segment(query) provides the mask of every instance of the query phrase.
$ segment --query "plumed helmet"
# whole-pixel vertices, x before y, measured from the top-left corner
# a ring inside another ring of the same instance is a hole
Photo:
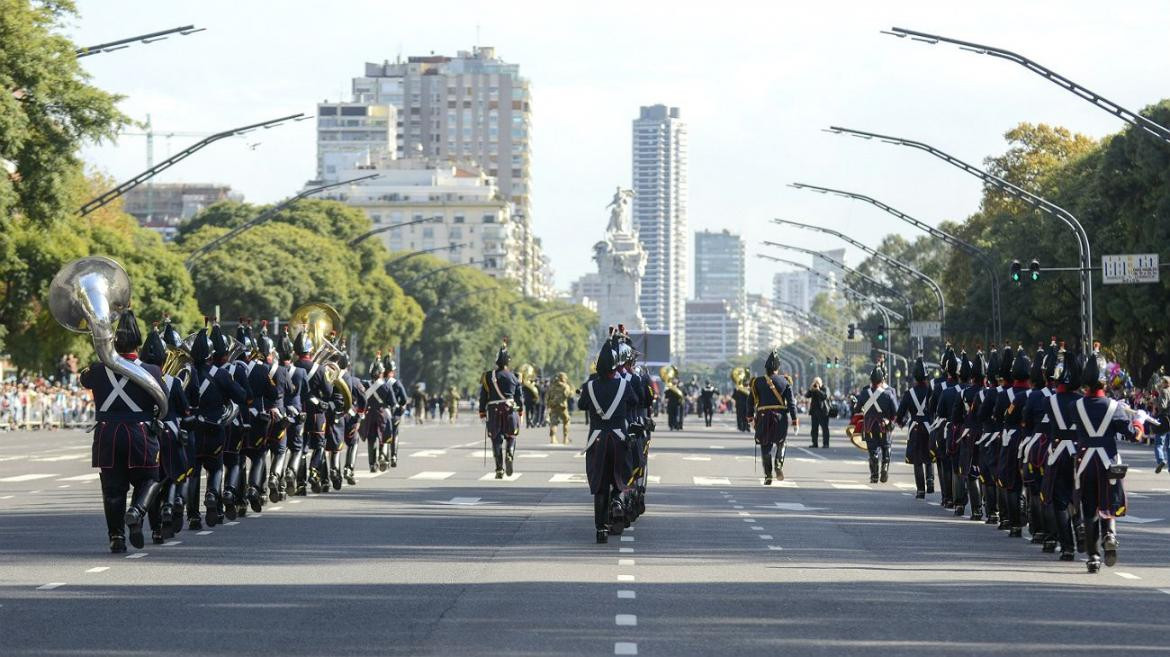
[[[1031,364],[1031,360],[1027,355],[1022,345],[1016,349],[1014,358],[1010,373],[1011,377],[1014,381],[1023,381],[1028,380],[1030,374]]]
[[[282,330],[281,335],[276,345],[278,356],[281,361],[287,361],[291,360],[294,350],[292,341],[289,335],[289,330],[286,325]]]
[[[268,333],[267,321],[262,321],[260,331],[256,341],[256,351],[265,359],[275,351],[275,346],[274,342]]]
[[[871,371],[870,378],[871,383],[876,384],[885,380],[885,371],[880,362],[875,364]]]
[[[960,381],[965,382],[971,381],[973,365],[965,350],[964,350],[959,357],[960,365],[958,371],[958,377]]]
[[[915,361],[912,367],[912,376],[916,381],[921,382],[925,381],[927,379],[927,375],[924,361],[921,355]]]
[[[780,361],[776,351],[772,350],[767,357],[764,365],[766,374],[775,374],[780,368]]]
[[[311,353],[313,349],[313,344],[311,340],[308,336],[307,331],[303,329],[297,333],[293,341],[293,351],[299,356],[307,355]]]
[[[212,354],[212,344],[209,335],[208,328],[205,326],[196,333],[190,351],[193,363],[204,363],[210,359]]]
[[[243,355],[246,357],[252,353],[255,347],[252,336],[250,321],[245,318],[240,318],[240,322],[236,331],[236,340],[243,346]]]
[[[1084,364],[1081,377],[1081,384],[1094,388],[1104,388],[1109,378],[1108,366],[1105,358],[1099,351],[1100,347],[1098,343],[1094,343],[1094,350],[1087,357]]]
[[[510,355],[508,349],[508,342],[505,340],[498,351],[495,361],[496,367],[502,367],[507,366],[510,362]]]
[[[987,365],[986,358],[982,351],[978,351],[974,360],[972,363],[971,374],[972,380],[981,381],[985,378],[988,367]]]
[[[380,378],[384,371],[384,367],[380,353],[378,353],[371,362],[369,370],[369,378],[374,379]]]
[[[1029,376],[1030,380],[1034,385],[1041,386],[1045,383],[1046,378],[1045,374],[1044,363],[1046,352],[1043,347],[1039,347],[1032,361]]]
[[[1014,364],[1014,351],[1008,344],[1003,347],[1000,357],[998,376],[1002,382],[1010,381]]]
[[[136,351],[142,343],[142,337],[137,320],[132,310],[126,309],[120,314],[114,336],[114,348],[119,353],[128,353]]]
[[[957,374],[959,365],[957,357],[953,347],[948,343],[940,363],[944,372],[949,376],[953,377]]]
[[[1046,378],[1052,380],[1057,379],[1055,372],[1059,357],[1059,353],[1063,350],[1063,343],[1058,347],[1055,337],[1045,350],[1043,366]]]
[[[383,372],[384,376],[388,376],[397,370],[396,363],[391,354],[388,354],[383,357]]]
[[[171,318],[168,316],[164,316],[164,324],[161,333],[161,338],[165,345],[174,348],[179,348],[183,346],[183,339],[181,335],[173,325]]]
[[[984,373],[987,378],[993,380],[999,378],[1000,366],[1000,353],[994,345],[991,346],[988,357],[984,364],[985,366]]]
[[[612,372],[615,368],[617,355],[611,342],[607,340],[602,345],[596,360],[596,367],[598,375],[605,376]]]
[[[1075,354],[1066,350],[1061,349],[1058,355],[1057,363],[1054,371],[1054,375],[1059,384],[1064,386],[1069,390],[1074,390],[1080,387],[1082,380],[1082,358],[1079,354]]]
[[[149,333],[144,343],[139,355],[142,362],[161,367],[164,363],[166,359],[166,346],[156,326]]]
[[[629,363],[633,358],[633,348],[624,340],[619,340],[617,346],[616,350],[618,358],[618,363],[623,365]]]
[[[210,338],[212,349],[212,355],[216,358],[220,358],[225,357],[228,353],[229,344],[226,336],[223,332],[221,327],[217,322],[211,326]]]

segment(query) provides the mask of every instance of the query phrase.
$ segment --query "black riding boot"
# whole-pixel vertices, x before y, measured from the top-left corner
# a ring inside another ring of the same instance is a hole
[[[297,485],[304,483],[299,481],[299,474],[304,458],[304,450],[290,450],[287,454],[286,468],[282,474],[285,484],[286,489],[291,494],[297,494],[299,486]]]
[[[970,501],[972,511],[971,520],[981,520],[983,513],[982,501],[979,489],[978,479],[968,477],[964,483],[967,490],[967,496]]]
[[[371,472],[375,472],[377,468],[379,454],[380,440],[376,437],[372,436],[366,440],[367,447],[368,465]]]
[[[916,498],[921,499],[925,498],[927,482],[930,481],[931,491],[933,493],[933,479],[931,473],[929,464],[919,463],[913,463],[913,472],[915,484]]]
[[[596,541],[599,543],[606,543],[608,539],[609,505],[609,495],[605,492],[594,494],[594,515],[596,535]]]
[[[869,455],[870,483],[877,483],[879,480],[879,460],[876,455]]]
[[[512,477],[514,470],[515,448],[515,437],[509,437],[506,441],[505,464],[505,471],[507,476]]]
[[[890,461],[888,457],[884,455],[880,465],[880,474],[879,478],[880,482],[885,483],[888,481],[888,474],[890,465]]]
[[[202,529],[202,521],[199,510],[201,480],[203,475],[202,466],[197,463],[188,479],[186,501],[186,514],[189,522],[188,528],[194,530]]]
[[[329,467],[329,483],[335,491],[340,490],[342,485],[342,474],[340,464],[340,460],[341,456],[339,452],[334,451],[329,453],[328,465]]]
[[[1100,550],[1101,529],[1099,519],[1093,518],[1085,523],[1086,545],[1086,551],[1088,555],[1088,560],[1087,564],[1088,572],[1093,573],[1099,572],[1102,562]]]
[[[141,482],[135,485],[131,505],[125,512],[124,521],[127,526],[130,544],[139,549],[143,547],[144,541],[142,525],[147,516],[148,511],[153,504],[160,487],[157,481],[150,480]]]
[[[356,453],[357,455],[356,442],[353,446],[349,446],[346,450],[345,465],[343,475],[348,485],[352,486],[356,485],[355,473]]]
[[[274,452],[268,475],[269,499],[274,502],[278,502],[282,500],[286,497],[286,491],[285,472],[289,456],[289,452],[287,450],[280,452]]]
[[[103,507],[107,525],[110,551],[114,553],[126,552],[125,535],[123,525],[126,508],[125,494],[103,493]]]
[[[237,502],[240,498],[239,491],[239,486],[241,478],[240,466],[238,462],[241,456],[237,454],[235,463],[225,467],[224,479],[223,500],[227,518],[234,521],[237,516]]]
[[[498,442],[493,442],[492,448],[495,466],[495,479],[502,479],[504,476],[503,461],[503,452],[502,443]]]

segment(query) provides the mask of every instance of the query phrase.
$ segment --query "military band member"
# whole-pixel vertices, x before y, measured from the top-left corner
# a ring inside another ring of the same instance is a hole
[[[1099,353],[1099,345],[1095,345],[1085,364],[1082,379],[1087,389],[1086,395],[1073,403],[1068,410],[1077,418],[1077,437],[1078,463],[1076,472],[1082,513],[1086,531],[1087,567],[1089,574],[1100,571],[1103,551],[1105,565],[1111,567],[1116,564],[1119,545],[1117,537],[1115,519],[1126,514],[1126,497],[1122,483],[1127,467],[1122,463],[1117,444],[1118,436],[1139,440],[1143,437],[1143,424],[1134,420],[1132,412],[1104,394],[1108,376],[1106,359]]]
[[[509,368],[510,357],[505,343],[498,352],[496,360],[496,369],[485,372],[481,377],[478,409],[480,420],[486,420],[488,434],[492,443],[496,479],[502,479],[505,475],[512,476],[516,441],[523,412],[523,395],[519,380]]]
[[[956,472],[958,480],[966,490],[971,507],[970,520],[982,521],[985,497],[980,485],[979,466],[979,451],[983,433],[980,417],[980,405],[988,394],[986,384],[986,360],[982,352],[978,351],[974,360],[970,364],[969,372],[970,382],[964,391],[952,417],[959,429],[958,450],[956,462]],[[956,508],[956,515],[961,516],[964,509]]]
[[[235,417],[229,425],[224,452],[225,470],[223,504],[228,519],[234,521],[246,507],[246,500],[241,487],[244,480],[243,465],[246,458],[241,455],[251,429],[251,422],[253,417],[252,396],[248,380],[253,348],[253,344],[244,318],[240,318],[237,328],[236,339],[240,349],[236,359],[232,360],[226,335],[221,334],[219,344],[213,345],[215,358],[231,375],[233,379],[245,392],[248,402],[240,407]]]
[[[949,453],[947,431],[947,417],[945,413],[940,413],[938,408],[945,393],[956,386],[959,362],[954,350],[948,343],[941,359],[941,374],[931,382],[931,398],[929,404],[931,457],[934,463],[928,470],[927,493],[933,493],[934,475],[936,471],[941,495],[941,506],[945,509],[952,509],[954,505],[954,492],[952,488],[952,474],[953,467]]]
[[[344,479],[349,486],[356,486],[355,470],[358,435],[358,429],[366,410],[365,399],[365,385],[348,370],[349,364],[347,355],[342,354],[336,362],[341,369],[341,376],[350,390],[352,401],[352,406],[344,410],[342,419],[340,423],[343,427],[342,438],[345,454],[345,461],[344,468],[339,470],[334,464],[333,472],[337,473],[338,479],[333,482],[335,490],[340,488],[340,479]]]
[[[101,362],[96,362],[80,374],[80,384],[93,392],[96,413],[91,465],[99,469],[105,516],[111,553],[126,552],[126,534],[134,547],[142,548],[144,544],[142,526],[159,488],[159,444],[155,431],[151,426],[155,418],[156,403],[146,389],[126,376],[118,373]],[[124,359],[138,364],[137,350],[143,341],[134,313],[126,309],[120,314],[114,336],[114,349]],[[160,368],[154,364],[138,363],[166,391]],[[132,487],[133,492],[128,509],[126,496]]]
[[[681,431],[683,428],[683,419],[685,412],[685,403],[684,394],[680,388],[672,383],[667,386],[665,393],[666,401],[666,410],[668,417],[668,427],[674,431]]]
[[[755,427],[755,442],[760,445],[764,472],[764,485],[772,485],[774,471],[776,479],[784,480],[783,468],[787,434],[790,420],[795,427],[799,426],[792,390],[786,379],[778,374],[780,363],[776,352],[772,350],[765,362],[765,374],[752,380],[749,388],[755,413],[753,420]]]
[[[296,492],[295,483],[296,472],[304,447],[304,424],[306,417],[301,401],[305,386],[304,370],[293,365],[294,347],[286,325],[276,346],[280,364],[279,371],[282,375],[278,382],[282,390],[284,409],[284,431],[270,439],[269,448],[272,455],[269,478],[269,499],[275,502],[286,499],[288,495]]]
[[[294,365],[304,373],[305,386],[302,391],[301,404],[306,416],[303,433],[308,444],[302,447],[310,452],[311,456],[307,465],[294,453],[293,462],[290,466],[296,476],[296,495],[307,495],[306,485],[316,494],[323,492],[328,485],[325,455],[326,414],[333,409],[333,386],[326,381],[324,372],[319,363],[314,362],[312,356],[315,347],[305,330],[301,330],[292,341],[298,358]]]
[[[1010,537],[1022,537],[1021,499],[1022,491],[1018,456],[1022,433],[1023,410],[1030,385],[1028,378],[1031,365],[1030,360],[1021,347],[1013,351],[1005,349],[1001,363],[1001,378],[1005,383],[997,399],[993,417],[1000,427],[1000,447],[995,476],[999,495],[998,499],[1001,516],[1000,529],[1008,529]]]
[[[703,387],[699,390],[699,404],[706,428],[712,426],[715,400],[718,390],[711,384],[710,380],[706,380]]]
[[[158,423],[159,463],[160,489],[148,511],[153,543],[159,544],[172,537],[181,529],[183,519],[181,498],[178,490],[186,481],[188,467],[180,422],[190,415],[190,407],[181,382],[173,376],[162,375],[163,389],[168,395],[168,413]],[[141,362],[160,368],[166,363],[167,351],[156,325],[147,336],[140,353]]]
[[[396,364],[390,355],[385,355],[383,363],[383,380],[377,391],[385,426],[382,441],[379,447],[377,469],[384,472],[388,467],[397,468],[400,425],[408,402],[406,388],[396,376]]]
[[[338,379],[330,385],[330,394],[326,411],[326,428],[324,438],[324,455],[319,466],[320,478],[322,492],[327,492],[331,485],[334,492],[341,489],[343,479],[340,458],[340,452],[346,443],[346,419],[354,413],[352,400],[347,404],[340,382],[349,383],[343,379],[347,375],[348,359],[343,352],[338,358],[344,360],[344,368],[338,360],[333,361],[339,369]],[[337,345],[337,339],[335,334],[330,336],[332,342]]]
[[[959,452],[962,429],[962,414],[964,410],[963,394],[970,385],[972,364],[965,350],[955,359],[958,367],[954,375],[949,377],[951,384],[941,393],[935,411],[935,422],[940,423],[943,434],[943,448],[946,452],[947,464],[947,475],[956,516],[962,516],[970,498],[966,476],[960,476]]]
[[[993,343],[986,366],[987,386],[982,395],[978,410],[981,427],[981,436],[978,443],[979,451],[979,468],[981,489],[984,499],[984,506],[986,515],[985,524],[997,524],[1001,522],[1001,510],[1006,518],[1006,512],[1000,508],[996,476],[999,452],[1001,425],[995,422],[994,415],[995,407],[1000,394],[1003,390],[1000,380],[1002,356]]]
[[[924,499],[927,493],[934,490],[925,488],[932,468],[931,449],[931,435],[932,417],[928,409],[928,405],[932,392],[931,386],[928,382],[924,361],[921,356],[916,359],[912,369],[912,377],[915,383],[904,392],[896,411],[896,424],[903,429],[909,421],[906,448],[906,462],[913,467],[916,492],[915,499]]]
[[[1084,551],[1083,524],[1073,520],[1081,516],[1076,501],[1077,433],[1078,421],[1075,404],[1083,397],[1079,391],[1081,383],[1081,358],[1062,349],[1057,352],[1056,361],[1050,376],[1057,382],[1055,394],[1048,399],[1052,436],[1041,484],[1041,496],[1050,527],[1050,533],[1055,534],[1060,546],[1060,561],[1074,561],[1076,551]]]
[[[862,415],[862,430],[869,457],[870,483],[887,482],[890,459],[890,430],[897,413],[897,405],[893,393],[885,384],[885,373],[880,361],[871,370],[870,378],[871,384],[860,391],[852,413]]]
[[[227,427],[235,415],[246,403],[246,393],[227,370],[212,362],[217,345],[222,356],[221,361],[226,361],[226,352],[221,329],[216,322],[209,333],[205,326],[196,336],[191,351],[195,374],[190,381],[188,395],[198,400],[198,415],[195,427],[195,451],[202,471],[207,477],[207,489],[203,498],[206,513],[204,518],[208,526],[214,526],[222,521],[221,505],[224,470],[223,452],[227,435]],[[200,472],[194,472],[189,480],[188,509],[189,529],[202,528],[198,515],[197,504],[200,486]]]
[[[267,330],[267,322],[262,322],[259,336],[255,338],[255,358],[248,373],[249,387],[252,393],[251,410],[251,425],[242,454],[248,463],[248,483],[244,497],[254,512],[259,513],[267,500],[266,485],[272,482],[266,457],[272,443],[279,443],[288,421],[285,394],[291,387],[287,371],[280,366],[274,343]]]
[[[607,543],[609,532],[620,533],[625,529],[625,512],[620,499],[627,488],[630,477],[625,409],[636,402],[635,392],[631,388],[628,380],[618,375],[615,369],[618,357],[612,340],[607,340],[602,347],[596,361],[597,372],[584,384],[577,408],[587,412],[589,425],[589,436],[585,449],[588,483],[594,499],[594,520],[597,543]]]
[[[1054,393],[1047,385],[1046,365],[1055,359],[1056,348],[1054,341],[1048,349],[1039,349],[1033,358],[1029,378],[1031,385],[1023,411],[1023,430],[1019,450],[1019,464],[1028,513],[1027,519],[1031,543],[1042,543],[1044,552],[1055,552],[1057,544],[1056,536],[1049,534],[1040,493],[1044,464],[1047,457],[1051,434],[1051,423],[1048,401]]]

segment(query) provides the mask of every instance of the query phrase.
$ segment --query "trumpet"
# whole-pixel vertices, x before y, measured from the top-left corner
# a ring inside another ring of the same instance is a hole
[[[191,355],[190,348],[197,333],[192,333],[184,340],[184,344],[178,347],[166,344],[166,357],[162,369],[164,375],[171,376],[179,380],[184,390],[188,385],[192,375],[193,359]]]
[[[90,334],[98,359],[107,367],[142,387],[155,401],[157,417],[164,418],[170,409],[168,396],[156,379],[139,364],[124,358],[114,350],[115,323],[120,313],[129,308],[131,297],[130,280],[124,268],[114,260],[99,255],[75,260],[65,265],[56,275],[51,283],[48,298],[51,314],[62,326],[71,331]]]

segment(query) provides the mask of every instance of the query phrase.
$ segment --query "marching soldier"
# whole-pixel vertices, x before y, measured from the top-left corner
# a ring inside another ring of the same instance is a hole
[[[717,389],[711,384],[710,380],[706,380],[699,393],[700,408],[703,416],[706,427],[712,427],[714,408],[714,398],[717,393]]]
[[[929,403],[930,425],[930,454],[937,472],[939,487],[941,494],[941,508],[952,509],[955,504],[954,500],[955,494],[952,488],[952,465],[948,450],[946,414],[939,412],[939,406],[945,392],[956,386],[959,363],[953,348],[948,343],[940,363],[942,371],[940,375],[931,382],[931,395]],[[934,473],[928,463],[927,493],[933,493]]]
[[[916,359],[912,369],[912,374],[915,384],[905,391],[896,411],[896,422],[901,429],[909,422],[906,449],[906,462],[913,467],[916,490],[916,499],[924,499],[928,491],[933,493],[933,488],[927,490],[926,486],[931,469],[931,431],[932,419],[927,407],[932,391],[927,379],[924,361],[921,356]]]
[[[960,358],[959,379],[960,383],[950,404],[949,421],[952,438],[950,450],[953,468],[952,490],[955,496],[955,517],[963,517],[967,503],[971,504],[972,520],[982,520],[982,500],[979,493],[975,442],[981,430],[975,408],[977,399],[984,387],[982,354],[978,352],[975,363],[971,361],[964,350]],[[945,395],[939,406],[945,406],[948,401]]]
[[[190,414],[190,407],[181,382],[175,377],[163,374],[163,389],[168,395],[168,412],[158,427],[160,490],[149,510],[149,518],[152,531],[152,543],[159,544],[172,537],[182,528],[182,501],[177,489],[186,481],[188,467],[183,442],[185,437],[179,423]],[[156,325],[147,337],[140,354],[142,363],[161,368],[166,361],[166,347]],[[168,320],[167,328],[174,331]]]
[[[862,429],[869,456],[870,483],[887,482],[890,459],[890,429],[897,413],[897,406],[893,393],[885,384],[885,373],[880,361],[873,368],[870,375],[871,385],[862,389],[855,404],[854,413],[862,416]]]
[[[668,427],[674,431],[681,431],[683,428],[683,418],[685,411],[685,404],[684,395],[681,389],[677,385],[671,384],[667,384],[665,394],[667,400],[666,407],[668,419]]]
[[[1028,524],[1031,543],[1042,543],[1044,552],[1055,552],[1057,544],[1056,536],[1049,534],[1040,493],[1044,463],[1046,459],[1051,435],[1051,423],[1048,400],[1054,393],[1047,385],[1048,381],[1046,376],[1047,364],[1055,359],[1056,347],[1054,341],[1047,349],[1041,348],[1036,353],[1031,365],[1030,376],[1031,389],[1024,404],[1022,437],[1019,448],[1019,464],[1028,513]]]
[[[297,358],[294,366],[303,372],[305,382],[301,396],[301,407],[306,415],[304,424],[302,440],[307,439],[307,446],[303,444],[294,453],[290,467],[296,478],[296,495],[307,495],[306,485],[316,494],[321,493],[328,484],[327,475],[322,476],[323,470],[327,467],[325,459],[325,442],[326,414],[332,410],[333,386],[325,380],[323,369],[311,359],[315,348],[305,329],[300,330],[292,342]],[[306,468],[302,451],[306,448],[312,452]]]
[[[606,543],[610,532],[620,534],[626,526],[621,497],[627,488],[630,477],[625,409],[636,402],[635,392],[631,388],[628,380],[618,375],[615,369],[618,357],[612,339],[603,344],[596,362],[597,371],[584,384],[577,408],[587,412],[589,420],[589,436],[585,449],[588,483],[594,498],[594,520],[597,543]]]
[[[1088,573],[1097,573],[1101,568],[1103,551],[1105,565],[1111,567],[1116,564],[1119,544],[1116,532],[1115,519],[1126,514],[1126,498],[1122,482],[1128,468],[1121,461],[1117,446],[1118,435],[1139,441],[1144,435],[1142,424],[1133,418],[1133,413],[1105,395],[1108,376],[1106,359],[1099,353],[1099,344],[1094,344],[1094,350],[1087,359],[1083,373],[1083,381],[1088,389],[1086,395],[1072,404],[1068,409],[1077,419],[1078,466],[1076,472],[1083,518],[1085,523]]]
[[[573,391],[568,382],[566,373],[560,371],[549,386],[547,394],[547,402],[548,406],[550,443],[556,443],[557,426],[561,426],[564,445],[570,443],[569,432],[570,417],[569,406]]]
[[[755,424],[755,442],[760,445],[765,478],[764,485],[772,485],[774,467],[776,479],[784,480],[783,465],[789,421],[798,428],[799,424],[792,391],[786,379],[778,374],[780,365],[777,353],[772,350],[765,362],[765,374],[752,380],[750,390],[755,414],[753,420]]]
[[[1020,346],[1015,351],[1013,360],[1011,349],[1005,349],[1001,366],[1001,378],[1005,380],[1003,389],[997,399],[994,417],[1001,426],[1001,442],[995,477],[999,494],[999,506],[1001,513],[1000,527],[1008,529],[1010,537],[1022,537],[1022,520],[1020,506],[1022,490],[1018,458],[1023,420],[1023,410],[1030,385],[1028,378],[1031,366],[1031,361]]]
[[[189,395],[198,399],[198,419],[196,425],[195,451],[202,470],[207,476],[207,490],[203,497],[206,525],[214,526],[222,521],[221,507],[224,470],[223,452],[227,436],[227,427],[247,401],[246,392],[221,365],[226,361],[226,345],[220,327],[216,322],[209,333],[205,326],[196,336],[191,351],[195,372],[189,384]],[[197,506],[199,498],[200,474],[194,472],[189,482],[188,507],[189,529],[201,529]],[[220,363],[211,363],[217,349],[221,354]]]
[[[487,432],[492,442],[496,479],[502,479],[505,475],[512,476],[515,451],[515,443],[518,433],[521,416],[524,412],[522,391],[520,382],[508,367],[510,360],[506,341],[498,352],[496,360],[496,369],[485,372],[481,378],[478,410],[480,419],[487,421]]]
[[[368,465],[371,473],[377,472],[383,437],[388,423],[387,416],[384,412],[379,391],[384,382],[383,376],[384,368],[380,350],[375,356],[370,368],[370,380],[363,393],[365,410],[359,425],[359,436],[367,444]]]
[[[398,442],[401,420],[406,409],[408,398],[405,386],[396,377],[396,364],[390,355],[385,355],[383,363],[383,381],[377,392],[383,418],[384,428],[382,442],[378,449],[378,460],[377,467],[379,471],[385,471],[388,467],[397,468]]]
[[[1078,422],[1076,407],[1082,396],[1079,391],[1081,383],[1081,362],[1078,356],[1068,353],[1062,348],[1057,352],[1055,364],[1048,376],[1057,382],[1056,393],[1047,400],[1051,423],[1052,439],[1049,447],[1041,484],[1041,496],[1051,532],[1060,544],[1060,561],[1074,561],[1076,551],[1084,551],[1083,524],[1073,519],[1081,514],[1075,502],[1076,485]]]
[[[446,405],[450,424],[456,424],[458,413],[458,406],[462,398],[456,387],[452,385],[448,389],[444,396],[444,402]],[[567,425],[566,430],[567,433]]]
[[[214,355],[235,381],[245,392],[247,403],[241,407],[229,426],[224,452],[225,472],[223,503],[228,519],[234,521],[245,507],[246,503],[241,486],[244,476],[242,469],[245,458],[241,454],[251,430],[251,423],[253,415],[252,395],[249,384],[253,344],[244,318],[240,318],[237,328],[236,338],[240,351],[236,360],[230,360],[228,339],[221,332],[219,342],[213,341]]]
[[[159,445],[157,434],[152,427],[156,403],[149,393],[137,382],[97,361],[80,374],[80,384],[93,392],[96,415],[91,465],[99,469],[105,516],[111,553],[126,552],[126,529],[132,546],[142,548],[144,544],[142,525],[158,491]],[[120,315],[114,335],[114,349],[123,359],[138,363],[137,351],[142,342],[140,330],[133,312],[125,309]],[[157,366],[143,363],[139,365],[164,391],[168,389]],[[131,503],[127,509],[126,495],[133,488]]]
[[[259,513],[266,499],[265,490],[266,483],[272,481],[265,458],[271,444],[279,442],[287,424],[285,396],[291,387],[287,371],[280,366],[273,340],[268,334],[266,321],[261,323],[261,333],[255,340],[255,356],[248,374],[249,387],[252,392],[251,427],[242,453],[248,462],[248,485],[244,497],[254,512]]]
[[[276,346],[280,362],[279,371],[283,373],[280,382],[282,389],[285,419],[285,431],[269,440],[269,446],[272,453],[272,459],[269,478],[269,498],[273,501],[281,501],[295,491],[296,472],[304,450],[304,425],[306,418],[302,402],[305,386],[305,371],[292,363],[294,348],[286,325]]]
[[[352,486],[356,485],[355,471],[356,457],[356,447],[358,440],[358,430],[366,410],[365,388],[361,381],[348,370],[349,364],[347,355],[342,354],[336,362],[341,369],[341,375],[350,390],[353,404],[351,408],[345,409],[341,422],[343,428],[342,439],[344,444],[345,456],[344,468],[339,471],[334,467],[334,472],[339,472],[338,477],[333,483],[335,489],[340,489],[340,479],[344,478],[346,484]]]
[[[984,500],[984,507],[986,514],[985,524],[999,524],[1001,520],[1000,512],[1005,510],[1000,509],[996,477],[1001,426],[996,424],[993,417],[998,398],[1003,389],[1000,383],[1001,355],[992,344],[989,359],[986,365],[987,386],[982,395],[978,410],[981,427],[981,436],[979,442],[979,464],[980,482]]]
[[[340,384],[334,383],[329,385],[330,393],[325,414],[326,418],[326,427],[324,437],[324,455],[321,461],[319,473],[322,492],[327,492],[332,485],[332,490],[337,491],[341,489],[343,478],[340,457],[340,452],[346,443],[346,420],[353,412],[353,399],[347,404]],[[340,370],[337,382],[344,382],[347,375],[348,359],[343,352],[335,363]],[[333,334],[330,339],[336,344],[337,336]]]

